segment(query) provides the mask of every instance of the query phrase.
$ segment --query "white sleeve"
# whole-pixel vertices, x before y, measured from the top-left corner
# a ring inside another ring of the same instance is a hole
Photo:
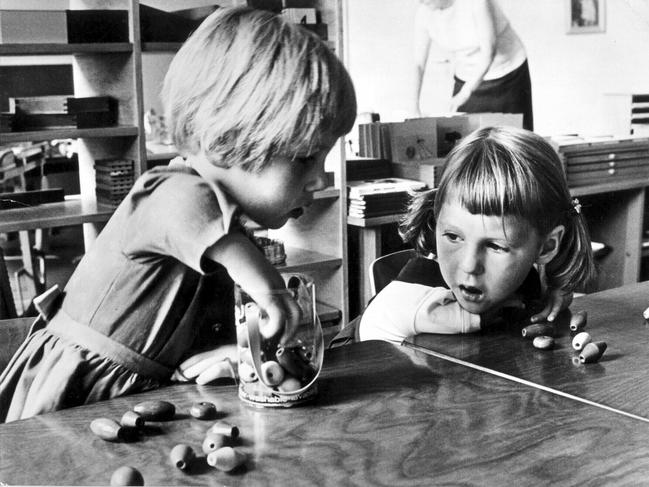
[[[446,334],[474,332],[480,329],[480,317],[469,313],[461,308],[450,291],[442,287],[432,287],[398,281],[393,281],[380,292],[372,301],[364,312],[359,327],[359,336],[361,341],[374,339],[395,342],[400,342],[407,337],[420,333],[441,333]]]
[[[477,332],[481,329],[481,320],[480,315],[472,314],[461,307],[450,290],[443,288],[433,288],[433,290],[422,302],[415,316],[415,322],[414,324],[415,334],[424,333],[452,334]]]

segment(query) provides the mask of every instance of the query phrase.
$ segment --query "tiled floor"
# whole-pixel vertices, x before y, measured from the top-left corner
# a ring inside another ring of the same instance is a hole
[[[84,253],[82,226],[74,226],[54,229],[48,237],[49,247],[46,256],[46,289],[58,283],[60,289],[64,287],[73,271],[79,258]],[[17,277],[16,272],[22,268],[22,262],[18,238],[16,234],[10,235],[0,233],[0,245],[3,249],[10,278],[16,309],[19,315],[23,315],[28,308],[34,296],[33,286],[30,284],[29,277],[23,275]]]

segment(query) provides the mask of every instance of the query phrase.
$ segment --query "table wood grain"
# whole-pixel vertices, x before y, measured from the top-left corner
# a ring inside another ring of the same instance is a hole
[[[443,335],[425,334],[406,340],[421,347],[501,373],[526,380],[649,419],[649,382],[646,377],[649,366],[649,326],[641,314],[649,305],[649,281],[639,283],[576,298],[571,305],[571,311],[587,310],[588,314],[587,332],[592,336],[593,341],[605,341],[608,348],[599,362],[592,364],[581,364],[578,360],[578,353],[572,347],[572,338],[576,333],[569,330],[569,314],[563,314],[558,321],[555,348],[547,351],[535,349],[531,341],[522,337],[519,326],[507,326],[474,334],[460,335]]]
[[[387,343],[366,342],[327,351],[317,400],[309,406],[281,410],[257,409],[240,403],[233,385],[215,386],[178,385],[0,425],[0,481],[8,484],[107,485],[114,469],[129,464],[141,470],[147,485],[314,486],[507,485],[602,485],[643,483],[649,476],[649,424]],[[186,413],[194,400],[215,401],[224,412],[223,419],[240,426],[243,449],[251,456],[244,468],[229,474],[209,468],[202,455],[186,474],[170,464],[167,454],[176,443],[185,442],[199,451],[202,438],[211,423],[192,418]],[[175,403],[178,413],[173,421],[152,424],[134,442],[108,443],[92,435],[88,426],[93,417],[117,418],[143,399],[163,399]]]

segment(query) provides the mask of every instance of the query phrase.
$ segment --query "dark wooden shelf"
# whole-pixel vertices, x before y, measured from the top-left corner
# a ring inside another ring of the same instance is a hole
[[[142,42],[142,52],[176,52],[183,44],[179,42]]]
[[[48,43],[10,44],[4,44],[0,43],[0,55],[64,55],[94,53],[108,53],[133,52],[133,43],[88,43],[70,44]]]
[[[66,128],[18,132],[8,132],[0,133],[0,145],[4,145],[12,143],[34,141],[59,139],[74,138],[124,137],[129,136],[137,136],[139,132],[138,126],[123,125],[118,126],[82,129],[72,128]]]

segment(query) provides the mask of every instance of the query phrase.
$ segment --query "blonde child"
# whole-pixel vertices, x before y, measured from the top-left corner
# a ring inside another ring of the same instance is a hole
[[[500,317],[507,307],[522,308],[533,321],[544,319],[553,320],[561,308],[569,305],[574,289],[589,282],[595,273],[589,238],[578,201],[571,199],[560,162],[554,150],[542,137],[522,129],[493,127],[480,129],[463,139],[448,157],[438,189],[425,191],[415,197],[400,230],[405,241],[411,243],[421,256],[409,261],[396,279],[377,294],[361,317],[358,333],[360,340],[377,339],[395,341],[420,333],[464,333],[477,331]]]
[[[200,326],[213,324],[219,310],[232,310],[232,280],[239,283],[268,311],[269,321],[262,334],[287,338],[296,322],[297,306],[285,295],[277,294],[267,303],[264,291],[284,287],[284,280],[246,235],[238,220],[242,215],[268,228],[277,228],[299,215],[313,201],[313,193],[325,187],[324,159],[338,137],[351,130],[356,114],[355,93],[348,73],[327,46],[311,33],[266,11],[221,8],[207,18],[176,54],[164,81],[163,94],[170,131],[182,157],[167,166],[146,172],[136,183],[69,280],[60,307],[47,323],[41,318],[0,378],[0,421],[8,421],[157,387],[169,381],[175,368],[198,370],[191,377],[203,382],[220,375],[231,347],[186,360]]]

